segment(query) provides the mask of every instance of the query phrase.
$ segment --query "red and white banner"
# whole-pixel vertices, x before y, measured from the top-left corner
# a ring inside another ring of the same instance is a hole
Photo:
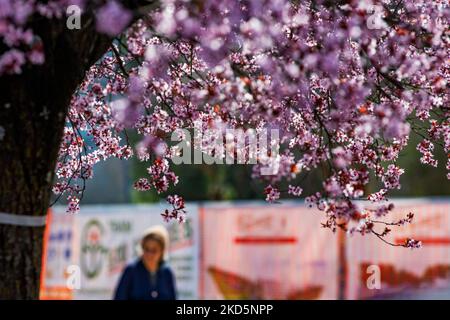
[[[365,299],[414,297],[419,298],[435,298],[440,289],[446,299],[450,290],[450,201],[417,199],[405,201],[395,200],[396,209],[388,218],[392,220],[403,218],[410,212],[414,213],[413,224],[392,228],[389,241],[400,244],[409,238],[423,241],[423,248],[414,250],[390,246],[373,235],[356,235],[334,234],[328,229],[320,228],[325,215],[298,202],[287,202],[271,205],[261,202],[241,202],[209,203],[205,205],[188,205],[188,222],[181,225],[175,222],[166,225],[170,238],[169,262],[175,273],[179,299]],[[63,207],[53,208],[46,231],[43,265],[41,299],[110,299],[124,266],[136,257],[135,249],[144,230],[156,224],[164,224],[160,215],[163,209],[160,205],[113,205],[109,206],[83,206],[79,215],[66,214]],[[70,278],[79,267],[80,288],[72,289]]]
[[[394,297],[427,297],[432,290],[434,295],[440,288],[448,290],[450,286],[450,202],[432,202],[424,200],[412,200],[410,201],[395,201],[396,207],[389,218],[393,220],[403,218],[410,212],[414,213],[413,223],[399,227],[390,227],[392,236],[387,238],[392,242],[399,244],[404,243],[405,239],[410,238],[421,240],[423,244],[422,248],[413,250],[399,247],[393,247],[384,243],[376,237],[355,235],[346,239],[347,260],[348,268],[347,299],[380,299]],[[369,284],[376,280],[378,271],[380,280],[379,288]]]
[[[208,205],[201,209],[202,229],[201,290],[203,299],[335,299],[337,295],[337,246],[335,236],[328,230],[321,229],[320,222],[322,217],[314,211],[297,204],[263,205],[244,205],[240,204]]]

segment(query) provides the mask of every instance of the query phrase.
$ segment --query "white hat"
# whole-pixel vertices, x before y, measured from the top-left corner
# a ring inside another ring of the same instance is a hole
[[[164,243],[164,247],[163,260],[167,260],[168,258],[169,236],[169,234],[166,228],[162,225],[156,225],[146,229],[143,233],[141,237],[141,240],[148,236],[151,234],[155,234],[161,236],[163,239]],[[141,241],[140,241],[137,246],[136,250],[138,254],[138,256],[142,256],[143,252],[141,244]]]

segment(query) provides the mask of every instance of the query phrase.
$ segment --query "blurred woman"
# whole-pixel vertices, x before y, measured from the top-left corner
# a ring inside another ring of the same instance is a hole
[[[167,251],[168,237],[166,229],[160,225],[149,229],[145,232],[140,243],[140,248],[142,253],[139,259],[126,267],[115,291],[114,300],[175,300],[176,296],[175,279],[172,271],[165,261],[165,256]]]

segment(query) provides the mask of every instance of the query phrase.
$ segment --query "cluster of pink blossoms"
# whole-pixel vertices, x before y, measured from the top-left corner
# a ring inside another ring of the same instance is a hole
[[[417,147],[422,154],[421,162],[434,166],[438,163],[433,157],[434,144],[450,155],[449,62],[450,34],[449,30],[450,10],[446,1],[410,0],[321,1],[253,0],[210,0],[200,1],[162,0],[159,7],[135,22],[121,35],[115,38],[109,51],[89,71],[72,100],[57,170],[59,181],[54,187],[58,194],[67,193],[74,204],[70,208],[78,209],[73,199],[82,194],[84,188],[73,183],[91,177],[93,164],[110,157],[128,158],[134,154],[141,160],[150,162],[149,175],[138,180],[134,186],[140,190],[167,191],[178,180],[169,167],[175,149],[169,143],[171,133],[179,129],[192,129],[197,126],[222,132],[228,129],[277,129],[280,137],[279,154],[270,160],[277,169],[274,175],[261,175],[260,164],[254,166],[254,178],[266,181],[268,186],[264,192],[268,201],[277,201],[284,193],[298,196],[302,195],[301,181],[310,171],[320,168],[327,174],[322,189],[306,197],[307,202],[325,212],[325,227],[353,232],[374,234],[383,239],[390,232],[376,229],[379,225],[400,223],[377,221],[381,217],[386,217],[393,206],[384,204],[389,190],[401,188],[400,177],[404,171],[397,163],[398,156],[408,143],[410,135],[417,135],[423,140]],[[97,20],[98,31],[115,36],[131,18],[131,13],[114,1],[103,1]],[[8,57],[6,52],[0,59],[0,72],[19,72],[26,59]],[[184,206],[177,195],[169,199],[174,211],[164,213],[165,219],[176,218]],[[128,141],[127,130],[133,130],[143,137],[135,151]],[[375,28],[367,22],[373,18],[374,6],[381,8],[383,23]],[[380,191],[367,195],[367,185],[373,176],[381,182]],[[4,23],[12,18],[5,17],[0,16],[0,34],[6,42]],[[289,190],[281,191],[277,185],[289,180]],[[419,243],[411,239],[404,246],[417,247]],[[6,25],[20,26],[20,20]],[[13,2],[0,0],[0,5]],[[446,166],[450,172],[450,156]],[[239,151],[250,152],[250,147]],[[35,3],[23,0],[19,3]]]
[[[38,65],[43,64],[45,60],[44,51],[44,44],[41,38],[34,31],[30,25],[35,23],[41,19],[66,19],[68,15],[73,14],[73,10],[68,10],[69,7],[74,5],[78,7],[81,13],[90,6],[94,5],[96,10],[97,26],[98,31],[107,34],[111,36],[115,36],[124,30],[129,24],[133,16],[133,12],[129,10],[118,0],[95,1],[83,0],[50,0],[46,1],[38,0],[0,0],[0,76],[3,74],[21,74],[23,69],[30,65]]]

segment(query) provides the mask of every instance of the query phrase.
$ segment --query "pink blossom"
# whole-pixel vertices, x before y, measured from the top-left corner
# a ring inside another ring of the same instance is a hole
[[[298,196],[297,197],[301,195],[303,191],[304,190],[300,187],[298,186],[294,186],[290,185],[288,187],[288,193],[294,196]]]
[[[414,249],[421,248],[422,246],[422,242],[420,241],[408,238],[405,243],[405,246],[408,248]]]
[[[70,196],[67,198],[68,202],[67,210],[65,210],[69,213],[74,214],[78,213],[80,209],[79,204],[79,199],[75,197],[71,196]]]
[[[132,13],[121,5],[120,3],[114,0],[109,0],[106,4],[99,9],[97,15],[97,30],[110,36],[115,36],[122,32],[127,26],[130,22],[132,18]]]
[[[280,197],[280,193],[277,188],[272,187],[271,184],[264,189],[264,193],[266,194],[266,201],[271,202],[276,202]]]
[[[1,56],[0,57],[0,74],[4,73],[9,74],[20,74],[22,71],[22,66],[23,66],[25,62],[25,58],[23,53],[22,52],[15,49],[13,49],[8,51]]]

